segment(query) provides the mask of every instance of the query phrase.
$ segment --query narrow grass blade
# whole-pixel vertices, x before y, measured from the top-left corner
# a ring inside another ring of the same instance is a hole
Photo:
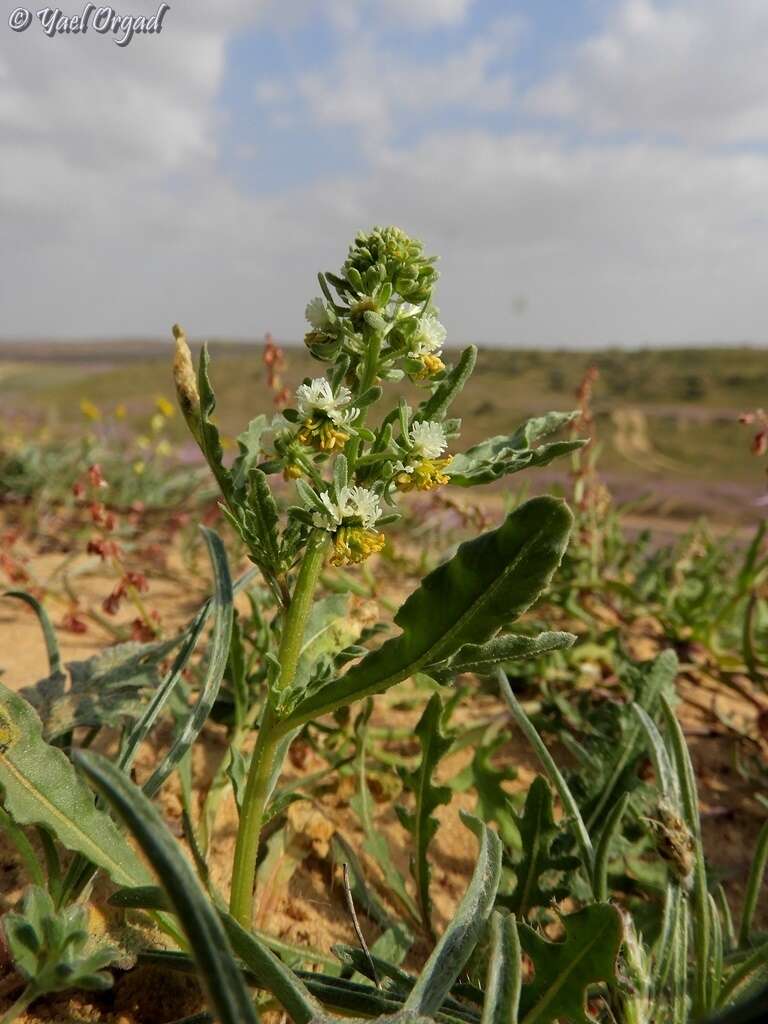
[[[213,601],[214,621],[210,643],[210,654],[199,698],[167,755],[144,786],[144,792],[149,796],[154,795],[173,771],[197,737],[208,717],[218,694],[222,679],[227,663],[232,632],[233,610],[233,588],[225,549],[220,537],[213,531],[203,527],[203,532],[208,548],[215,575],[215,589]]]
[[[32,608],[37,616],[44,636],[49,666],[49,676],[61,675],[61,660],[58,642],[54,628],[44,607],[32,594],[22,590],[9,590],[0,595],[5,597],[14,598],[22,601]]]
[[[538,757],[550,781],[557,791],[564,808],[571,819],[581,854],[583,867],[591,883],[594,876],[594,866],[595,856],[593,846],[577,804],[563,776],[541,738],[512,691],[505,673],[500,668],[496,673],[502,696],[510,708],[517,724],[528,740]]]
[[[258,1024],[258,1018],[247,988],[234,958],[218,913],[201,889],[192,868],[169,831],[156,807],[119,769],[104,758],[90,751],[77,750],[74,754],[75,761],[102,793],[133,834],[158,876],[187,937],[198,969],[198,977],[221,1024]]]
[[[701,827],[695,776],[688,749],[682,729],[668,700],[662,694],[661,705],[671,744],[673,757],[679,781],[683,811],[695,843],[694,892],[694,937],[696,961],[694,1012],[700,1015],[710,1008],[710,992],[709,973],[711,965],[709,906],[706,872],[701,835]]]
[[[739,934],[740,945],[747,946],[749,942],[752,924],[768,860],[768,819],[763,825],[759,834],[753,859],[750,870],[744,902]]]
[[[630,794],[625,792],[616,802],[609,812],[600,834],[595,853],[594,884],[594,891],[595,899],[599,902],[608,902],[608,865],[611,845],[616,835],[622,819],[630,800]]]

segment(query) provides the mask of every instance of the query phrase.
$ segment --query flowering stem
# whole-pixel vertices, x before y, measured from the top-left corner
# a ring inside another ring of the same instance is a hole
[[[250,765],[242,806],[235,851],[230,902],[230,912],[247,929],[251,924],[256,862],[264,816],[271,792],[273,779],[279,774],[279,767],[275,764],[285,733],[281,726],[275,699],[278,694],[292,684],[300,658],[306,623],[324,561],[328,538],[327,531],[315,530],[310,536],[288,609],[285,615],[278,657],[280,670],[265,707]]]

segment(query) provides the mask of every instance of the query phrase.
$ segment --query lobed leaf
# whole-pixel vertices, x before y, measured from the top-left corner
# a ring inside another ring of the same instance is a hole
[[[413,836],[413,852],[411,856],[411,870],[415,882],[422,923],[429,934],[433,935],[431,916],[432,908],[429,890],[430,880],[430,870],[427,854],[429,845],[439,825],[433,813],[439,806],[449,803],[451,799],[451,789],[445,786],[437,786],[431,781],[437,764],[452,746],[452,739],[444,735],[441,728],[442,705],[438,694],[433,694],[414,730],[421,746],[421,761],[414,771],[401,770],[401,776],[406,787],[415,795],[415,808],[412,812],[399,805],[396,810],[401,823]]]
[[[530,983],[521,987],[520,1024],[553,1024],[558,1021],[567,1021],[571,1024],[594,1024],[594,1019],[586,1011],[586,992],[589,987],[598,983],[619,983],[616,966],[623,935],[620,911],[612,905],[595,903],[561,919],[565,930],[565,938],[558,942],[550,942],[528,925],[521,922],[518,927],[521,947],[533,963],[534,977]]]

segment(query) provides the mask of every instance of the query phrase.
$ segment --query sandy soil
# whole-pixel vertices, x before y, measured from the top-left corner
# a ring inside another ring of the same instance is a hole
[[[768,699],[724,690],[706,666],[693,660],[681,684],[681,716],[693,750],[700,786],[707,853],[737,906],[740,902],[754,843],[765,813],[756,801],[753,786],[734,771],[734,725],[749,737],[741,746],[765,762],[762,709],[768,710]],[[362,836],[348,802],[354,793],[354,779],[342,773],[337,785],[312,801],[294,805],[289,816],[286,850],[271,861],[256,919],[260,926],[276,937],[329,954],[333,943],[355,941],[342,894],[339,869],[329,854],[331,836],[338,832],[360,851]],[[77,994],[39,1003],[26,1022],[54,1021],[58,1024],[163,1024],[199,1009],[200,996],[191,980],[143,968],[118,974],[113,991],[94,997]],[[441,931],[465,889],[475,858],[475,839],[460,823],[458,809],[473,809],[475,798],[472,792],[458,794],[437,812],[441,825],[432,848],[435,924]],[[8,600],[0,602],[0,662],[4,684],[17,688],[46,675],[45,651],[37,622],[27,607]],[[150,574],[149,603],[158,610],[167,629],[187,620],[205,593],[204,563],[194,589],[182,585],[172,572]],[[225,890],[232,859],[237,814],[231,796],[222,802],[212,849],[214,882]],[[376,828],[387,837],[397,865],[407,876],[410,838],[398,822],[390,798],[376,805]],[[221,730],[209,725],[195,752],[195,776],[204,788],[224,753]],[[498,765],[514,766],[519,773],[509,790],[526,789],[537,768],[519,734],[498,753]],[[373,725],[413,727],[419,708],[402,706],[402,693],[394,691],[377,699]],[[105,631],[90,623],[87,634],[59,633],[64,660],[79,659],[101,650],[109,639]],[[71,565],[70,572],[78,571],[78,592],[96,603],[108,592],[112,581],[93,559]],[[17,899],[25,879],[7,847],[0,845],[1,905],[7,909]],[[173,830],[180,834],[181,801],[173,779],[162,791],[161,806]],[[506,713],[495,698],[481,695],[464,716],[464,725]],[[324,763],[309,749],[295,751],[286,768],[288,778],[319,769]],[[660,641],[651,623],[632,640],[636,657],[651,657]],[[35,577],[42,581],[56,580],[61,554],[46,554],[34,558]],[[468,749],[441,763],[437,781],[454,779],[472,756]],[[136,768],[139,782],[150,769],[157,750],[145,749]],[[408,964],[416,968],[429,952],[425,941],[413,949]],[[377,938],[378,928],[361,914],[361,924],[369,944]],[[60,626],[67,602],[53,602],[53,620]],[[379,869],[364,856],[372,884],[376,885]],[[762,906],[761,919],[768,920],[768,908]]]

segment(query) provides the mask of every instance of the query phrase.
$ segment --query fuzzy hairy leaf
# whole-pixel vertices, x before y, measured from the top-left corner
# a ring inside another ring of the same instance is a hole
[[[502,526],[460,546],[455,556],[425,577],[393,618],[402,632],[372,652],[340,678],[323,687],[296,707],[285,724],[297,724],[370,694],[381,692],[415,673],[446,660],[464,645],[482,643],[522,614],[544,590],[561,561],[571,529],[572,515],[564,502],[547,496],[530,500],[509,515]]]
[[[577,413],[553,413],[529,420],[510,436],[499,435],[474,446],[463,453],[456,454],[446,472],[454,485],[468,487],[491,482],[529,467],[547,465],[554,459],[583,447],[584,442],[580,440],[560,441],[537,445],[538,441],[572,422]]]
[[[71,763],[60,749],[48,745],[43,739],[40,719],[29,703],[0,684],[0,787],[4,794],[3,805],[18,825],[40,825],[54,834],[66,848],[79,853],[106,871],[117,884],[131,886],[145,884],[150,877],[131,846],[106,813],[96,808],[92,794],[77,776]]]
[[[462,815],[462,820],[475,834],[480,842],[473,874],[466,892],[446,929],[429,958],[404,1005],[404,1009],[419,1015],[433,1015],[441,1006],[482,934],[492,910],[500,879],[501,865],[501,843],[497,835],[479,820],[468,815]]]
[[[617,983],[616,963],[623,935],[620,911],[610,904],[591,904],[577,912],[562,918],[566,938],[558,942],[550,942],[525,923],[518,924],[521,947],[533,962],[534,974],[532,982],[522,987],[520,1013],[520,1024],[553,1024],[560,1021],[569,1024],[594,1024],[594,1019],[585,1011],[586,992],[589,987],[600,982]]]
[[[103,794],[134,836],[160,879],[169,901],[190,942],[190,947],[198,967],[198,976],[206,991],[210,1005],[214,1009],[221,1024],[258,1024],[258,1018],[245,983],[233,955],[217,911],[201,889],[191,865],[170,833],[157,808],[121,771],[103,757],[90,751],[76,750],[75,756],[77,763]]]
[[[50,895],[46,890],[37,886],[29,886],[25,893],[21,912],[8,912],[3,919],[3,928],[8,946],[16,968],[31,985],[35,996],[75,988],[102,990],[112,987],[113,978],[103,969],[119,957],[119,951],[113,947],[93,945],[88,931],[86,906],[73,905],[57,911]]]
[[[415,729],[421,748],[421,759],[417,768],[411,771],[401,770],[401,776],[407,789],[413,793],[415,800],[415,809],[410,811],[401,806],[395,807],[401,823],[413,836],[413,852],[411,858],[411,870],[415,882],[422,923],[430,935],[434,935],[431,917],[432,907],[429,889],[430,881],[430,869],[427,855],[429,846],[439,825],[433,813],[439,806],[449,803],[451,799],[451,789],[446,786],[436,786],[432,780],[437,765],[453,744],[451,738],[444,735],[441,728],[442,705],[438,694],[433,694]]]
[[[516,634],[504,634],[496,637],[484,644],[465,644],[454,655],[437,665],[430,666],[429,675],[437,682],[447,682],[460,673],[470,673],[483,674],[491,672],[496,665],[537,658],[553,651],[570,648],[577,639],[575,635],[567,632],[555,631],[542,633],[534,637]]]
[[[518,1018],[522,973],[521,948],[514,915],[503,916],[495,912],[491,920],[491,951],[485,988],[485,999],[483,1009],[482,1024],[518,1024]]]
[[[418,409],[415,419],[419,420],[442,419],[455,397],[461,392],[472,373],[477,359],[477,347],[472,345],[464,349],[457,364],[438,385],[431,396]]]
[[[115,726],[138,718],[146,703],[148,693],[159,685],[159,666],[164,657],[178,644],[178,639],[144,644],[129,642],[117,645],[85,660],[67,663],[69,686],[65,674],[57,672],[31,686],[22,688],[19,692],[36,710],[41,720],[45,738],[53,740],[79,726]]]

